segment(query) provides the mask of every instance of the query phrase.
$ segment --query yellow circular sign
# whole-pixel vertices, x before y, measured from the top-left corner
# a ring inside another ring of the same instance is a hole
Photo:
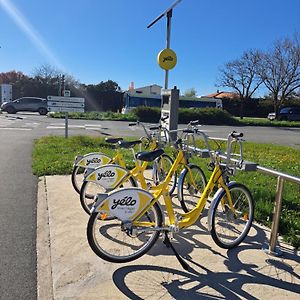
[[[172,50],[167,48],[159,52],[158,57],[157,55],[157,60],[160,67],[165,70],[169,70],[175,67],[177,62],[177,58],[176,53]]]

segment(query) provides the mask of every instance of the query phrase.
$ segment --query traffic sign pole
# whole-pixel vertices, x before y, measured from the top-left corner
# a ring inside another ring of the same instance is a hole
[[[53,112],[61,112],[65,113],[65,138],[68,138],[68,126],[69,120],[68,116],[69,112],[84,112],[85,100],[84,98],[73,97],[65,96],[48,96],[47,99],[48,111]],[[66,89],[64,92],[65,95],[70,95],[70,92],[66,93]]]
[[[68,138],[68,112],[65,112],[65,138]]]

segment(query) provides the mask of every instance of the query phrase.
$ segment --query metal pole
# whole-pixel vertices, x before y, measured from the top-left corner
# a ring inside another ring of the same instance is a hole
[[[172,8],[167,14],[167,27],[166,44],[166,48],[169,49],[170,47],[170,43],[171,27],[172,10]],[[169,71],[167,70],[165,70],[165,83],[164,88],[167,89],[168,89],[168,79]]]
[[[68,138],[68,112],[66,112],[65,115],[65,138]]]
[[[277,186],[275,198],[275,204],[273,214],[273,219],[272,223],[270,241],[270,245],[269,249],[270,253],[280,256],[283,253],[278,249],[276,250],[278,232],[280,217],[282,201],[282,195],[284,183],[284,180],[280,175],[277,179]]]

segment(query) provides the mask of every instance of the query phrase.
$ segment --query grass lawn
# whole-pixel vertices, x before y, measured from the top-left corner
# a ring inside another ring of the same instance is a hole
[[[33,173],[38,176],[60,174],[70,174],[72,171],[72,166],[75,155],[82,155],[90,152],[101,151],[112,157],[114,153],[114,148],[106,144],[103,138],[82,136],[69,137],[67,140],[63,137],[50,136],[38,139],[35,143],[33,153]],[[292,175],[300,177],[300,151],[293,148],[268,144],[261,144],[245,142],[244,147],[244,156],[245,160],[256,162],[262,166],[270,168]],[[255,220],[270,227],[272,219],[272,214],[274,203],[276,187],[276,178],[257,172],[237,172],[236,176],[232,179],[245,184],[251,191],[255,201]],[[300,247],[300,186],[285,182],[284,189],[280,228],[280,232],[288,242],[292,243],[296,247]],[[129,149],[123,152],[128,162],[128,168],[133,168],[132,154]],[[205,171],[206,175],[209,176],[209,172],[206,167],[207,161],[199,158],[194,159]]]
[[[240,118],[235,117],[235,119],[239,121],[240,125],[249,126],[258,126],[277,127],[300,127],[300,121],[279,121],[275,120],[271,121],[266,118],[255,118],[245,117],[241,120]]]

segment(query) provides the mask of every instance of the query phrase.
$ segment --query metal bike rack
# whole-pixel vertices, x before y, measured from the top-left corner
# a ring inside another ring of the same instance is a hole
[[[273,216],[272,223],[270,240],[268,249],[264,249],[267,253],[277,256],[279,256],[283,254],[278,245],[277,244],[278,232],[280,217],[282,202],[282,194],[285,180],[295,183],[300,185],[300,177],[293,176],[260,166],[257,166],[257,170],[259,172],[277,177],[277,185],[275,197],[275,202],[273,210]]]
[[[284,185],[285,180],[300,185],[300,178],[298,177],[283,173],[275,170],[260,166],[256,163],[247,161],[243,161],[240,170],[243,171],[258,171],[258,172],[277,177],[277,184],[275,196],[275,201],[273,211],[273,215],[272,222],[270,239],[269,243],[268,248],[263,248],[264,251],[271,255],[280,256],[284,253],[280,249],[279,245],[277,245],[278,239],[278,233],[280,217],[282,202],[282,196]],[[199,148],[188,146],[189,149],[196,152],[201,157],[205,158],[209,157],[209,149],[197,149]],[[207,137],[212,140],[227,141],[227,139],[214,137]],[[231,157],[230,156],[230,161],[236,163],[240,161]],[[220,158],[227,159],[227,156],[223,155],[220,155]]]

